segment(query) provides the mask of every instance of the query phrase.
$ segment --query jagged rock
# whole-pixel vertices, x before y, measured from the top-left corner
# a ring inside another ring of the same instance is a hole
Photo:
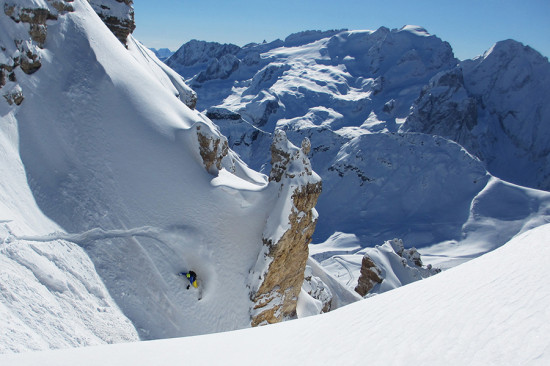
[[[75,1],[73,0],[67,0],[63,1],[52,1],[51,4],[57,11],[61,14],[68,12],[74,12],[74,7],[70,4],[66,4]]]
[[[43,8],[22,8],[18,5],[6,3],[4,6],[4,13],[17,23],[21,22],[30,24],[29,30],[29,34],[32,40],[37,43],[39,47],[43,47],[46,40],[47,32],[46,20],[57,20],[57,15],[50,12],[49,9]]]
[[[5,84],[6,86],[6,71],[0,66],[0,88],[2,88]]]
[[[30,39],[25,40],[24,37],[13,39],[17,50],[10,54],[5,54],[9,51],[4,47],[0,47],[4,53],[3,58],[9,60],[9,63],[2,62],[0,65],[0,88],[6,84],[6,75],[12,83],[16,81],[14,69],[20,67],[23,72],[30,75],[37,71],[42,66],[40,49],[44,47],[47,36],[47,21],[57,20],[59,14],[75,10],[69,3],[73,0],[65,1],[51,1],[39,7],[33,8],[24,6],[19,3],[12,3],[8,2],[4,4],[4,13],[16,23],[24,23],[29,24],[28,32]],[[19,104],[23,98],[17,98]],[[29,5],[34,4],[29,1]]]
[[[233,72],[237,70],[240,64],[240,60],[236,56],[232,54],[225,54],[221,58],[212,60],[205,71],[203,71],[197,76],[196,81],[200,83],[210,80],[219,79],[225,79],[229,77]]]
[[[111,31],[123,45],[127,47],[127,38],[135,29],[135,24],[133,4],[133,0],[89,0],[91,6]]]
[[[10,89],[12,90],[10,90],[4,94],[3,95],[4,97],[7,101],[9,105],[19,105],[23,102],[24,98],[22,90],[20,86],[19,85],[15,85],[15,86]]]
[[[206,115],[209,119],[214,120],[240,120],[241,116],[237,113],[230,110],[226,108],[220,108],[212,107],[214,108],[209,108],[206,113]]]
[[[368,255],[365,255],[362,260],[361,269],[361,274],[358,280],[358,284],[355,289],[356,292],[362,296],[364,296],[372,290],[376,283],[382,283],[381,272],[380,268],[378,267]]]
[[[200,125],[196,125],[197,138],[199,143],[199,152],[206,170],[213,175],[217,175],[219,170],[222,168],[222,160],[227,155],[229,150],[227,140],[225,137],[211,133],[207,128],[202,129]]]
[[[397,254],[406,260],[406,262],[404,262],[404,266],[410,262],[414,263],[415,266],[419,267],[423,267],[423,265],[420,254],[415,247],[407,249],[404,248],[403,240],[399,239],[394,239],[388,242],[396,254]]]
[[[20,64],[20,67],[22,71],[29,75],[35,73],[42,66],[41,63],[39,54],[34,53],[29,50],[22,55],[19,60]]]
[[[190,88],[184,93],[180,93],[179,99],[183,101],[182,102],[191,109],[195,109],[196,108],[197,100],[197,94]]]
[[[465,88],[462,69],[458,67],[452,70],[439,73],[424,88],[412,108],[402,129],[443,136],[451,139],[466,147],[471,151],[478,151],[478,146],[472,132],[477,123],[477,103],[475,98],[469,96]]]
[[[214,42],[209,42],[193,40],[185,44],[179,49],[176,52],[167,63],[171,67],[175,65],[190,66],[199,63],[205,63],[210,62],[214,59],[219,59],[228,54],[235,55],[242,49],[240,47],[232,44],[221,44]]]
[[[430,265],[424,266],[422,262],[420,254],[414,247],[405,249],[402,239],[393,239],[384,243],[383,245],[365,250],[362,260],[358,282],[355,291],[363,297],[373,293],[381,293],[393,288],[426,278],[439,273],[441,270]]]
[[[263,234],[263,248],[252,274],[253,278],[251,298],[254,304],[252,311],[252,326],[274,323],[295,315],[297,301],[304,278],[304,274],[308,253],[308,245],[315,229],[317,214],[314,208],[322,189],[321,179],[313,172],[309,160],[304,151],[291,144],[283,131],[277,129],[272,146],[272,171],[270,175],[270,184],[278,187],[278,199],[276,205],[268,219]]]

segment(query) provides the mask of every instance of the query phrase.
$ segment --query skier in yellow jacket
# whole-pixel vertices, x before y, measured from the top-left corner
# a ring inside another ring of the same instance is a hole
[[[198,288],[197,277],[196,273],[194,271],[191,271],[187,272],[183,272],[179,273],[180,276],[184,276],[189,280],[190,284],[186,286],[188,290],[192,284],[194,286],[192,287]]]

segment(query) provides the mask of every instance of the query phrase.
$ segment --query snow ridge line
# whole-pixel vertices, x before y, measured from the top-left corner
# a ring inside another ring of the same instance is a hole
[[[159,228],[151,226],[145,226],[126,230],[106,230],[99,228],[95,228],[81,233],[71,234],[60,232],[56,232],[40,236],[22,236],[14,235],[14,239],[25,241],[48,242],[58,240],[66,240],[81,245],[85,245],[96,240],[118,238],[125,238],[139,236],[151,238],[156,240],[160,240],[160,235],[163,230]]]

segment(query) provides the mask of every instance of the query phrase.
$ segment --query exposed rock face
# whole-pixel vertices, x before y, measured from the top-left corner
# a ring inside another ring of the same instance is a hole
[[[364,296],[371,291],[376,283],[382,283],[381,272],[380,268],[378,268],[371,258],[367,255],[365,255],[362,260],[361,270],[361,274],[358,281],[358,284],[354,290],[362,296]]]
[[[195,127],[199,144],[199,152],[206,170],[213,175],[217,175],[219,170],[222,168],[222,161],[225,156],[227,156],[229,150],[227,140],[224,136],[213,134],[208,128],[198,125]]]
[[[209,80],[218,79],[225,79],[229,77],[232,73],[238,69],[240,61],[235,55],[231,54],[227,54],[217,59],[213,59],[209,64],[206,70],[200,73],[197,77],[197,82],[204,82]]]
[[[127,38],[135,29],[135,24],[133,4],[133,0],[89,0],[89,1],[93,8],[107,26],[123,45],[127,46]]]
[[[388,273],[391,268],[383,267],[389,263],[397,268],[402,266],[402,268],[393,270],[395,278],[389,281],[394,281],[397,277],[402,285],[428,277],[440,272],[440,268],[434,268],[430,265],[424,266],[421,259],[420,253],[414,248],[405,249],[402,239],[395,239],[386,242],[381,246],[377,246],[373,249],[369,249],[363,258],[358,281],[355,291],[359,294],[364,297],[368,294],[378,285],[384,286],[383,282],[389,279]],[[382,290],[387,291],[387,288]]]
[[[436,75],[424,89],[420,98],[416,101],[406,122],[402,127],[402,131],[412,131],[440,135],[458,142],[486,163],[489,171],[498,177],[517,184],[546,190],[550,189],[549,149],[547,142],[550,135],[550,126],[547,122],[550,117],[550,104],[548,98],[550,94],[550,64],[546,58],[531,48],[513,40],[505,40],[497,43],[481,57],[461,62],[459,66],[443,73]]]
[[[313,172],[305,152],[291,144],[283,131],[277,129],[272,146],[272,170],[270,176],[270,185],[278,190],[278,198],[272,213],[269,217],[263,235],[263,249],[252,272],[252,289],[251,298],[254,304],[252,311],[252,326],[274,323],[295,315],[297,301],[304,278],[304,274],[308,253],[308,247],[316,225],[317,214],[314,208],[322,189],[320,177]],[[303,146],[309,146],[306,141]]]
[[[15,85],[12,89],[3,94],[4,97],[7,101],[9,105],[19,105],[23,102],[24,98],[22,91],[22,90],[19,85]]]
[[[465,88],[463,75],[461,67],[437,74],[422,91],[420,96],[413,106],[410,114],[403,129],[408,129],[421,132],[448,137],[466,147],[471,151],[479,150],[472,131],[477,124],[477,103],[475,98],[469,96]]]
[[[403,263],[404,266],[412,262],[415,266],[419,267],[423,267],[423,265],[420,254],[415,247],[407,249],[404,248],[403,240],[399,239],[394,239],[391,241],[389,243],[395,252],[397,254],[402,257],[405,261]]]
[[[22,8],[18,5],[6,3],[4,6],[4,13],[17,23],[21,22],[30,24],[29,30],[29,34],[32,40],[36,42],[41,47],[43,47],[47,33],[46,21],[49,19],[58,19],[55,15],[51,14],[48,9],[40,8]]]

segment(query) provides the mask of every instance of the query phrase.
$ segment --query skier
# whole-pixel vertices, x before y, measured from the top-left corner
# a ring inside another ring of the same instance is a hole
[[[197,280],[197,276],[195,272],[191,270],[192,271],[186,272],[188,273],[184,272],[179,273],[179,276],[184,276],[189,280],[190,284],[186,286],[188,290],[192,284],[194,286],[192,287],[198,288]]]

